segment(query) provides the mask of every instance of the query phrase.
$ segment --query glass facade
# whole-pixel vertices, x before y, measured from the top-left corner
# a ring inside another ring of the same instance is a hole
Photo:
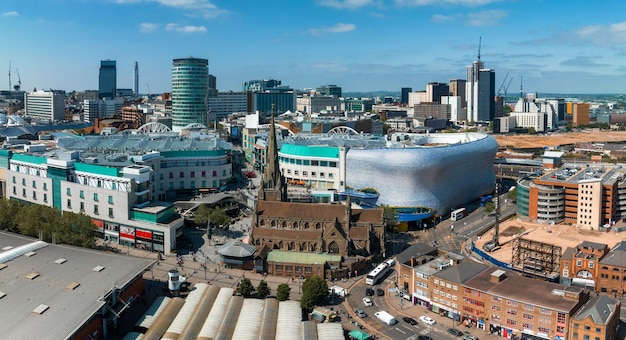
[[[102,60],[101,63],[99,75],[99,93],[98,95],[99,99],[107,98],[111,99],[115,98],[116,92],[116,60]]]
[[[208,117],[208,60],[196,58],[173,59],[172,74],[172,130],[179,133],[183,128],[189,124],[196,123],[207,125]]]

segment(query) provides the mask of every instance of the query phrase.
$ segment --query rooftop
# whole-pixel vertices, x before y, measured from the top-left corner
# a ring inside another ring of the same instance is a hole
[[[273,250],[268,253],[267,262],[295,263],[300,264],[323,264],[327,262],[341,262],[341,255],[324,253],[313,253],[299,252],[287,251]]]
[[[462,284],[479,274],[485,272],[486,269],[490,268],[489,266],[481,264],[476,262],[470,261],[466,261],[453,266],[447,268],[433,275],[434,276],[447,281],[459,284]]]
[[[588,301],[573,317],[576,320],[582,320],[586,318],[591,317],[594,323],[599,324],[607,324],[611,317],[616,312],[620,313],[617,309],[618,303],[617,301],[605,295],[597,295]]]
[[[142,274],[154,261],[150,259],[143,259],[62,245],[43,244],[43,247],[16,257],[5,257],[3,264],[7,266],[0,270],[2,279],[0,289],[5,295],[0,301],[0,314],[4,320],[0,323],[0,338],[9,339],[65,339],[71,336],[89,319],[100,311],[105,302],[99,299],[109,293],[113,287],[123,287]],[[0,233],[0,255],[7,254],[18,247],[32,244],[38,240],[6,233]]]

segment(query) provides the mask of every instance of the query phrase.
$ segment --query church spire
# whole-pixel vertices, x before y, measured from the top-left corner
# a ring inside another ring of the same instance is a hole
[[[285,201],[286,197],[284,178],[281,173],[279,166],[278,149],[276,135],[274,111],[274,104],[272,104],[272,108],[270,122],[270,126],[267,151],[266,156],[266,164],[263,176],[262,191],[263,189],[265,199],[270,200]],[[270,194],[271,191],[274,194]]]

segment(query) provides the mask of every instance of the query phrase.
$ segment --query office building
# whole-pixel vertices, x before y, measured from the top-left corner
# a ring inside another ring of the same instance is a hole
[[[65,112],[65,92],[56,90],[52,91],[44,91],[40,90],[35,92],[28,92],[24,94],[25,111],[27,116],[31,117],[38,120],[49,121],[60,121],[64,120]]]
[[[317,92],[321,95],[334,96],[338,98],[342,97],[342,88],[338,86],[334,85],[322,85],[316,89],[316,93]]]
[[[209,114],[209,118],[211,121],[216,120],[222,120],[234,113],[244,112],[248,112],[248,92],[237,92],[229,91],[227,92],[217,92],[217,96],[209,96],[208,100]]]
[[[405,105],[409,103],[408,102],[409,93],[412,92],[412,88],[408,87],[404,87],[402,88],[401,89],[401,98],[400,103]]]
[[[452,123],[457,124],[461,122],[466,121],[466,108],[463,107],[463,101],[462,97],[458,96],[441,96],[441,104],[449,106],[450,111],[450,115],[449,119]]]
[[[267,114],[271,113],[273,108],[277,115],[290,111],[292,112],[296,110],[296,91],[286,86],[277,86],[279,87],[269,88],[262,91],[256,91],[251,93],[251,112],[258,111]]]
[[[243,91],[250,92],[263,91],[281,86],[281,81],[274,79],[267,79],[265,80],[251,80],[247,82],[244,82],[243,87]]]
[[[590,107],[589,103],[572,103],[572,127],[577,127],[591,124],[590,123]]]
[[[441,103],[441,96],[449,96],[449,85],[445,83],[433,82],[429,82],[426,87],[426,98],[428,102],[435,103]]]
[[[113,117],[117,113],[122,109],[124,101],[120,100],[113,99],[113,100],[102,99],[100,100],[86,100],[83,102],[84,116],[84,121],[89,122],[93,122],[97,119],[104,119]]]
[[[495,71],[491,69],[485,69],[484,65],[479,56],[479,61],[474,61],[472,65],[467,67],[467,80],[466,84],[467,106],[467,115],[469,121],[478,122],[489,122],[493,120],[495,116]]]
[[[466,88],[467,81],[464,79],[451,79],[449,82],[449,95],[452,96],[457,96],[461,98],[461,104],[464,109],[467,105]]]
[[[101,99],[105,98],[112,99],[115,97],[117,88],[117,79],[116,60],[102,60],[101,63],[99,73],[99,91],[98,98]]]
[[[198,123],[207,126],[208,118],[208,60],[199,58],[186,58],[174,59],[172,67],[172,130],[179,133],[186,125]]]
[[[600,259],[598,266],[599,268],[595,286],[598,291],[622,298],[626,295],[626,278],[620,273],[626,273],[626,241],[620,241],[610,250],[608,254]]]
[[[341,106],[340,98],[330,95],[320,95],[316,94],[312,95],[304,94],[297,97],[296,102],[296,107],[297,111],[303,113],[307,114],[324,112],[325,111],[334,112],[338,111]]]

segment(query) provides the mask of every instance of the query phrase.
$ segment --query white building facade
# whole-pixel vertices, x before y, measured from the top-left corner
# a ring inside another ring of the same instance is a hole
[[[65,95],[64,91],[38,91],[34,92],[29,92],[24,94],[25,111],[27,116],[46,121],[63,121],[65,114]]]

